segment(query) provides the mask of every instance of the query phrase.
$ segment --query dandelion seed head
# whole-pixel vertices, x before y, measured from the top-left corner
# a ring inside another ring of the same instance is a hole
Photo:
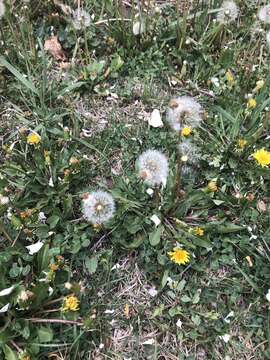
[[[267,24],[270,24],[270,4],[267,5],[259,9],[258,14],[258,16],[259,20]]]
[[[82,9],[78,8],[73,13],[73,20],[72,22],[75,29],[79,30],[85,27],[89,27],[91,20],[90,14],[86,11]]]
[[[139,176],[147,183],[152,186],[160,185],[161,184],[165,185],[168,174],[168,162],[166,156],[160,152],[156,150],[147,150],[139,156],[138,160]]]
[[[183,162],[186,162],[191,164],[195,164],[199,161],[200,157],[200,154],[198,149],[196,145],[195,145],[188,139],[183,141],[178,145],[178,149],[182,157],[181,158]]]
[[[115,203],[113,197],[109,193],[102,191],[97,191],[89,194],[83,198],[83,213],[86,220],[93,224],[102,224],[110,220],[113,216],[115,212]]]
[[[220,23],[225,23],[223,24],[229,23],[235,21],[238,15],[239,11],[239,10],[235,2],[233,1],[224,1],[221,6],[221,8],[217,16],[217,21]]]
[[[183,96],[178,98],[177,98],[170,101],[166,116],[167,120],[170,125],[172,129],[178,132],[182,130],[185,127],[195,128],[199,126],[199,125],[202,120],[202,108],[200,104],[196,100],[191,97],[187,96]]]

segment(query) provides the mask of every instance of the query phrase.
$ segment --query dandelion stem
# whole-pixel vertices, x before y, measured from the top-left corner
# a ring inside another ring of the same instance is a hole
[[[33,323],[51,323],[68,324],[80,326],[82,326],[85,325],[81,322],[71,320],[57,319],[53,319],[35,318],[29,318],[27,319],[23,319],[29,321]]]
[[[0,224],[0,233],[2,233],[6,238],[7,239],[12,243],[10,244],[13,244],[13,240],[12,239],[6,231],[1,221]]]

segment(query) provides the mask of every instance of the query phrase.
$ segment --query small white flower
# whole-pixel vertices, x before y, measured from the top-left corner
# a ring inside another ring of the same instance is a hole
[[[148,292],[151,297],[155,297],[158,293],[158,292],[155,287],[151,287],[148,291]]]
[[[38,217],[40,222],[43,223],[45,223],[47,218],[46,219],[46,214],[45,216],[44,212],[39,212],[39,213]]]
[[[158,109],[154,109],[149,118],[148,123],[151,126],[155,128],[160,127],[164,126],[163,125],[163,124],[160,113]]]
[[[0,309],[0,313],[4,313],[8,311],[10,304],[11,303],[9,303],[5,305]]]
[[[93,224],[101,224],[106,222],[110,220],[113,216],[115,212],[115,203],[113,197],[108,193],[100,190],[95,192],[90,193],[83,201],[83,213],[86,220]]]
[[[176,323],[176,326],[180,328],[181,330],[182,326],[182,322],[179,318]]]
[[[2,205],[3,206],[8,204],[9,202],[9,198],[10,197],[4,196],[0,194],[0,205]]]
[[[270,302],[270,289],[268,289],[268,291],[266,295],[266,299]]]
[[[216,77],[211,77],[210,82],[211,80],[211,82],[214,86],[219,87],[220,86],[219,79]]]
[[[73,20],[72,22],[75,29],[80,30],[80,29],[85,27],[89,27],[89,26],[91,22],[91,18],[88,12],[82,9],[78,8],[73,13]]]
[[[270,4],[267,5],[259,9],[258,14],[258,16],[259,20],[267,24],[270,24]]]
[[[150,219],[153,221],[156,226],[158,226],[161,222],[157,215],[154,214]]]
[[[165,186],[166,184],[168,173],[168,162],[166,156],[160,152],[156,150],[147,150],[139,156],[138,160],[139,176],[147,183],[152,186],[161,185]]]
[[[4,15],[5,11],[5,6],[3,1],[1,0],[0,3],[0,18]]]
[[[221,10],[219,12],[217,16],[217,21],[221,23],[229,23],[235,21],[238,15],[239,11],[239,10],[235,2],[233,1],[224,1],[221,6]]]
[[[136,36],[140,35],[145,32],[145,26],[144,22],[138,20],[133,23],[133,29],[132,27],[133,33]]]
[[[152,196],[154,192],[154,190],[150,188],[149,187],[146,191],[146,193],[150,196]]]
[[[6,288],[0,291],[0,297],[9,295],[14,290],[15,286],[14,285],[8,288]]]
[[[40,241],[37,242],[31,245],[25,247],[28,249],[30,255],[32,255],[36,253],[43,247],[44,243]]]
[[[228,343],[231,337],[229,334],[225,334],[221,336],[218,337],[221,339],[226,343]]]
[[[187,96],[184,96],[177,98],[170,101],[166,116],[168,122],[172,129],[177,132],[181,131],[182,127],[188,127],[195,128],[199,126],[202,120],[202,108],[200,104],[196,100],[191,97]]]
[[[190,139],[187,139],[183,141],[178,145],[178,149],[182,157],[181,158],[182,161],[184,162],[188,162],[192,164],[196,164],[200,158],[200,154],[198,149],[197,146],[192,143]]]

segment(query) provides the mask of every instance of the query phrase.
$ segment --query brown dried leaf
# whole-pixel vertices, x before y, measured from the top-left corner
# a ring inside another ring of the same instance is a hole
[[[57,36],[52,36],[51,38],[45,41],[44,47],[45,51],[47,51],[52,55],[54,59],[59,60],[65,60],[66,58],[66,57],[59,42],[57,38]]]

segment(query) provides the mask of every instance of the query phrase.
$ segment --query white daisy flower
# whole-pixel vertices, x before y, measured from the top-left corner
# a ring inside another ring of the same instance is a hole
[[[197,128],[202,120],[202,108],[200,104],[196,100],[191,97],[187,96],[183,96],[170,101],[169,107],[166,114],[167,120],[170,125],[172,129],[179,132],[183,127],[187,126],[193,128]]]
[[[4,197],[1,193],[0,196],[0,205],[3,206],[8,204],[9,202],[9,197],[5,196]]]
[[[187,163],[196,164],[198,161],[200,157],[200,154],[198,149],[196,145],[195,145],[188,139],[183,141],[178,145],[178,149],[181,155],[181,158],[182,162]]]
[[[239,10],[235,2],[233,1],[224,1],[221,6],[221,8],[217,16],[217,21],[221,23],[229,23],[235,21],[238,15],[239,11]]]
[[[3,1],[1,0],[0,1],[0,19],[5,13],[5,6]]]
[[[90,14],[86,11],[82,9],[78,8],[73,13],[73,20],[72,22],[75,29],[80,30],[80,29],[85,27],[89,27],[91,20]]]
[[[99,190],[100,191],[93,192],[89,194],[84,198],[83,203],[83,213],[86,220],[93,224],[102,224],[110,220],[113,216],[115,212],[115,203],[113,197],[109,193]]]
[[[270,302],[270,289],[268,289],[268,291],[266,295],[266,299]]]
[[[270,24],[270,4],[267,5],[259,9],[258,14],[258,16],[259,20],[267,24]]]
[[[152,186],[163,184],[165,187],[168,174],[168,162],[166,156],[160,152],[156,150],[147,150],[139,156],[138,160],[139,176],[147,183]]]

